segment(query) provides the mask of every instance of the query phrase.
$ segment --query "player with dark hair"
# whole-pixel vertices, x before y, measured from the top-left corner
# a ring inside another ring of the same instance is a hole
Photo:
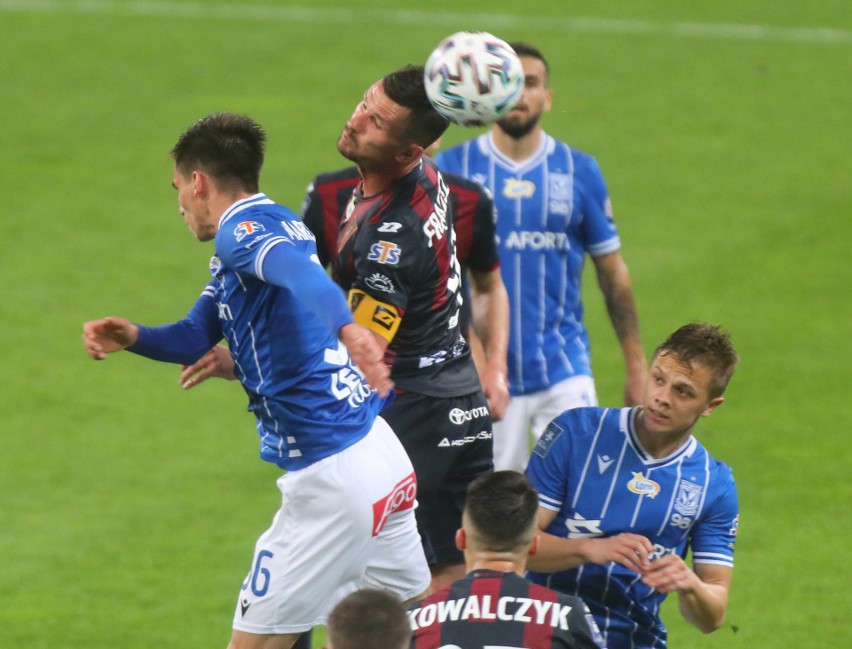
[[[404,605],[392,594],[382,590],[366,589],[357,591],[347,596],[336,605],[329,615],[327,625],[328,649],[408,649],[412,632]]]
[[[456,237],[456,255],[462,270],[464,302],[460,314],[461,331],[471,345],[483,390],[487,399],[492,419],[497,422],[502,416],[509,398],[506,380],[506,348],[508,340],[508,297],[500,272],[495,230],[496,215],[490,193],[479,184],[456,174],[442,172],[453,202],[453,227]],[[303,220],[316,236],[318,253],[321,263],[329,265],[337,244],[338,229],[354,190],[362,178],[358,168],[354,166],[317,175],[309,185],[301,212]],[[436,142],[429,150],[438,147]]]
[[[425,91],[422,66],[407,66],[372,84],[346,124],[337,144],[339,152],[357,165],[362,178],[345,209],[332,259],[334,278],[348,294],[355,321],[370,329],[385,350],[399,395],[382,413],[400,438],[414,465],[418,481],[418,506],[416,514],[433,572],[433,588],[463,575],[462,556],[455,547],[454,534],[460,522],[467,485],[479,475],[492,471],[492,423],[468,345],[461,334],[459,323],[461,272],[457,257],[449,186],[424,150],[441,136],[449,123],[432,108]]]
[[[536,440],[550,420],[569,407],[597,405],[597,396],[592,374],[589,336],[583,321],[582,274],[586,255],[591,256],[609,316],[623,353],[626,369],[625,404],[639,403],[646,367],[628,269],[623,258],[607,187],[596,159],[553,138],[542,129],[541,118],[552,106],[548,63],[540,51],[527,43],[510,43],[522,62],[525,78],[524,92],[518,105],[484,134],[438,153],[435,158],[441,170],[462,175],[483,184],[492,193],[497,212],[497,229],[502,276],[510,299],[510,326],[508,352],[508,377],[511,397],[503,419],[494,426],[495,468],[522,470],[530,455],[530,432]]]
[[[392,385],[381,350],[370,331],[355,323],[344,296],[317,261],[314,237],[296,215],[258,191],[258,180],[266,138],[260,126],[246,116],[218,113],[199,120],[182,134],[172,152],[180,212],[199,241],[215,240],[216,250],[209,264],[212,279],[185,319],[170,325],[149,328],[115,317],[85,323],[83,339],[87,353],[96,360],[124,349],[161,361],[190,364],[223,339],[228,339],[232,370],[243,385],[256,420],[261,458],[287,471],[277,480],[283,501],[269,529],[257,541],[251,569],[243,585],[234,616],[230,649],[289,649],[300,633],[323,621],[336,600],[365,584],[387,588],[407,600],[423,595],[431,579],[413,515],[417,484],[412,466],[395,434],[378,414]]]
[[[528,556],[535,554],[537,542],[536,514],[538,507],[538,494],[524,476],[513,471],[498,471],[479,478],[470,485],[464,512],[462,528],[457,531],[456,544],[464,553],[468,573],[465,577],[413,606],[409,612],[414,633],[411,649],[438,649],[442,647],[463,647],[467,649],[481,649],[485,647],[523,647],[527,649],[573,649],[602,647],[600,635],[587,607],[580,599],[533,584],[522,577]]]
[[[461,280],[449,187],[436,166],[423,151],[441,137],[449,122],[433,110],[425,91],[422,66],[405,66],[371,85],[347,122],[337,144],[339,152],[357,165],[361,178],[344,209],[336,239],[329,248],[334,279],[346,291],[355,321],[372,331],[385,354],[397,392],[396,399],[381,412],[401,440],[415,468],[418,484],[417,521],[433,577],[433,588],[439,588],[464,574],[463,558],[453,539],[460,524],[467,485],[478,476],[492,470],[492,422],[469,347],[460,330]],[[211,376],[230,377],[231,370],[221,349],[216,349],[183,372],[181,380],[188,387]]]
[[[680,328],[654,351],[642,406],[621,409],[585,408],[570,409],[552,421],[537,444],[526,471],[541,495],[538,518],[542,535],[538,554],[530,560],[530,580],[582,598],[589,606],[610,649],[648,649],[666,647],[666,632],[658,612],[668,593],[677,593],[682,616],[705,633],[718,628],[724,620],[733,568],[734,544],[738,521],[737,493],[731,469],[711,456],[692,434],[698,419],[710,415],[723,401],[723,393],[739,360],[727,333],[714,325],[694,323]],[[692,570],[684,560],[689,549],[692,554]]]

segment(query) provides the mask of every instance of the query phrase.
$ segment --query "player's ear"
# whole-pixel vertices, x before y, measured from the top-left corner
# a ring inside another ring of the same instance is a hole
[[[538,549],[538,545],[540,536],[537,533],[533,538],[528,551],[528,556],[533,556],[537,553]]]
[[[705,417],[711,414],[711,412],[724,402],[724,397],[720,396],[710,400],[710,401],[705,409],[700,415]]]
[[[425,148],[415,143],[410,143],[406,149],[396,156],[398,161],[402,164],[407,165],[413,163],[423,156]]]
[[[466,548],[466,536],[465,531],[461,528],[459,528],[456,533],[455,538],[455,542],[456,548],[460,551],[464,551]]]
[[[193,188],[193,194],[200,197],[204,195],[208,192],[209,178],[203,173],[197,170],[191,172],[191,180]]]

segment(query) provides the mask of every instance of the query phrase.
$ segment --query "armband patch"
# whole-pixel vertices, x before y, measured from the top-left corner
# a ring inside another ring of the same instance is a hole
[[[392,305],[380,302],[363,291],[356,289],[350,289],[348,296],[349,305],[356,323],[365,327],[390,342],[394,337],[400,325],[402,317],[398,309]]]

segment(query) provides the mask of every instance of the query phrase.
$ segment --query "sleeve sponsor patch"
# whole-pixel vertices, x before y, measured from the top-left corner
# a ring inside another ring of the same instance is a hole
[[[393,339],[399,327],[402,318],[398,309],[392,305],[380,302],[363,291],[356,289],[350,289],[348,296],[349,305],[352,311],[355,322],[369,329],[389,342]]]

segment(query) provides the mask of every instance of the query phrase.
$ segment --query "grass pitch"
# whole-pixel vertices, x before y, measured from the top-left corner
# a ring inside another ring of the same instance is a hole
[[[185,393],[177,387],[177,369],[126,354],[95,365],[84,356],[78,337],[82,321],[114,313],[155,325],[182,317],[206,281],[210,246],[197,243],[178,216],[168,153],[178,134],[197,118],[219,109],[249,113],[269,131],[269,152],[261,186],[271,197],[298,210],[306,183],[317,173],[345,165],[333,146],[343,124],[369,83],[402,63],[422,62],[440,38],[460,29],[481,29],[538,44],[551,61],[555,106],[543,123],[548,132],[596,155],[608,181],[634,284],[647,351],[684,321],[699,319],[721,323],[731,330],[743,360],[722,408],[699,426],[698,435],[717,457],[733,466],[740,490],[742,526],[726,627],[706,637],[682,622],[672,601],[665,612],[673,648],[852,647],[848,614],[851,458],[848,451],[852,264],[848,261],[852,165],[848,150],[852,96],[852,9],[847,2],[725,1],[706,6],[647,0],[630,3],[536,2],[477,1],[404,7],[389,0],[303,2],[0,1],[0,176],[3,188],[0,276],[5,290],[0,305],[0,435],[0,647],[225,647],[236,594],[250,563],[252,545],[276,509],[275,469],[258,460],[254,429],[238,386],[219,382]],[[587,306],[601,403],[620,401],[621,362],[591,275],[587,277]],[[450,145],[476,132],[453,127],[444,140]]]

